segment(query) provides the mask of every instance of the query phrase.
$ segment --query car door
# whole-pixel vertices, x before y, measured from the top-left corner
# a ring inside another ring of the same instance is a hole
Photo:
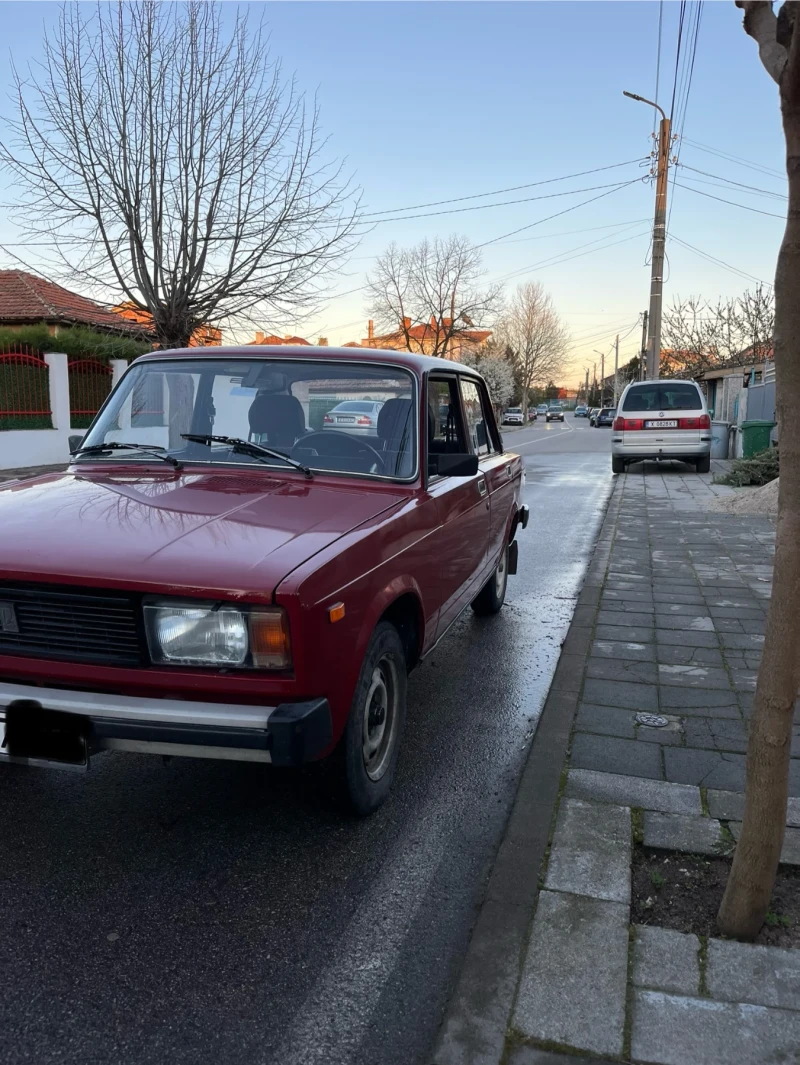
[[[459,379],[467,433],[471,448],[479,457],[479,469],[486,481],[490,505],[490,529],[485,560],[484,580],[488,577],[497,565],[504,544],[517,490],[517,483],[521,477],[521,464],[517,458],[503,449],[500,436],[497,431],[485,383],[462,375]]]
[[[445,632],[480,589],[480,580],[484,572],[490,529],[490,510],[489,493],[484,472],[479,468],[478,473],[470,476],[441,476],[428,473],[427,490],[436,503],[439,525],[434,541],[441,606],[436,638]],[[439,453],[469,453],[456,374],[437,373],[429,376],[426,383],[427,451],[429,456]]]

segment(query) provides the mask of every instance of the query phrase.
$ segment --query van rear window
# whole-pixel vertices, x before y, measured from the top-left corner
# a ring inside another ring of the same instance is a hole
[[[625,412],[689,410],[700,410],[703,406],[701,395],[697,387],[691,384],[675,383],[653,384],[632,387],[625,398],[623,408]]]

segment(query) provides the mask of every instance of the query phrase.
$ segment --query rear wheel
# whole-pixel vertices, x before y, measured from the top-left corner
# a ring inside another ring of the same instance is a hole
[[[375,811],[387,798],[393,782],[406,710],[407,672],[404,648],[396,628],[388,622],[381,622],[375,629],[367,649],[345,729],[336,753],[340,782],[348,807],[359,816],[366,816]]]
[[[471,604],[474,612],[480,616],[486,616],[498,613],[504,602],[507,587],[508,569],[508,545],[506,545],[494,573]]]
[[[696,460],[696,473],[710,473],[710,455],[706,455]]]
[[[625,462],[622,457],[612,456],[612,473],[620,474],[625,472]]]

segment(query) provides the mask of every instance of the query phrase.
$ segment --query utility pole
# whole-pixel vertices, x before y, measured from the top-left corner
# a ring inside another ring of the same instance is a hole
[[[619,349],[619,334],[617,334],[615,341],[615,359],[614,382],[614,392],[613,407],[616,409],[618,401],[618,371]]]
[[[604,407],[604,399],[605,395],[604,388],[604,369],[605,353],[594,349],[596,354],[601,355],[601,364],[600,387],[600,408]]]
[[[589,405],[589,371],[588,366],[585,371],[585,386],[584,401],[587,406]]]
[[[625,96],[655,107],[660,114],[656,179],[656,192],[653,237],[649,315],[649,332],[647,344],[647,377],[651,379],[658,378],[660,369],[661,327],[663,288],[663,273],[665,250],[667,207],[668,175],[671,123],[659,105],[633,93],[623,92]]]
[[[642,381],[646,378],[647,335],[648,323],[648,312],[646,309],[643,313],[642,339],[640,355],[640,359],[639,376]]]

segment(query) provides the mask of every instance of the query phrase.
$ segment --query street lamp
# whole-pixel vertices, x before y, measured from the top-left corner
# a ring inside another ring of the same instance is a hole
[[[624,96],[653,107],[660,113],[656,184],[656,193],[651,274],[651,289],[648,322],[649,334],[647,344],[647,378],[658,378],[660,370],[661,322],[666,230],[668,175],[670,136],[670,120],[658,104],[634,93],[623,91]]]
[[[594,353],[600,355],[601,359],[600,391],[600,407],[604,407],[604,367],[605,353],[593,348]]]

